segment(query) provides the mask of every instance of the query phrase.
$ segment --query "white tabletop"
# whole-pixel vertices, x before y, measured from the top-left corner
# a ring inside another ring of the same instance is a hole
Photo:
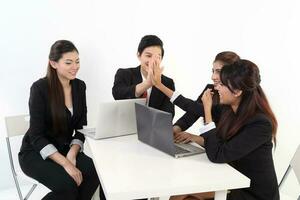
[[[205,154],[196,155],[177,159],[139,141],[136,134],[132,135],[100,140],[96,140],[86,137],[87,141],[90,148],[103,189],[108,200],[121,200],[165,196],[180,194],[214,191],[220,191],[215,194],[220,197],[215,199],[225,199],[226,190],[240,188],[249,187],[250,180],[233,168],[226,164],[217,164],[210,162]]]

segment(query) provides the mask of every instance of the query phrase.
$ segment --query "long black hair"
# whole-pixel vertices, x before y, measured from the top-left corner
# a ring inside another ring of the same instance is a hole
[[[52,118],[53,128],[54,134],[62,134],[66,132],[66,125],[65,127],[66,121],[65,100],[63,88],[61,83],[58,77],[56,69],[51,66],[50,61],[53,61],[58,62],[62,57],[64,53],[72,52],[75,51],[78,53],[77,49],[73,43],[67,40],[57,40],[51,47],[49,55],[49,59],[46,77],[48,81],[49,94],[50,100],[50,106]]]
[[[246,60],[242,59],[230,65],[226,65],[222,68],[220,76],[222,84],[228,87],[229,90],[234,93],[234,90],[241,90],[242,92],[241,100],[236,113],[233,112],[229,105],[225,110],[222,115],[218,125],[218,130],[225,139],[229,138],[236,134],[241,127],[246,123],[248,119],[255,115],[257,113],[264,113],[268,117],[272,124],[272,136],[275,144],[276,144],[276,140],[277,122],[276,118],[270,106],[266,96],[263,90],[260,85],[260,76],[259,69],[253,62]]]

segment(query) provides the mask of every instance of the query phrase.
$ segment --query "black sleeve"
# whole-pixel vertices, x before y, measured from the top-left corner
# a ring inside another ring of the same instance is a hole
[[[165,97],[162,104],[161,108],[162,110],[167,112],[172,113],[172,117],[176,116],[175,115],[175,110],[174,105],[166,95],[164,95]],[[173,80],[171,79],[170,78],[167,84],[166,82],[166,86],[170,89],[174,91],[175,91],[175,85]]]
[[[176,125],[180,127],[182,131],[184,131],[191,127],[199,118],[199,117],[203,116],[204,117],[203,115],[196,114],[193,114],[193,112],[188,111],[179,119],[178,119],[174,125]],[[195,102],[202,105],[202,101],[201,99],[203,95],[203,94],[208,88],[212,89],[215,87],[211,84],[207,84],[206,86],[199,96]],[[215,116],[219,115],[218,111],[219,110],[214,108],[217,106],[214,106],[212,110],[212,115]],[[215,90],[214,92],[216,92]],[[214,120],[216,120],[215,118]]]
[[[190,127],[199,119],[200,115],[195,115],[192,113],[188,111],[179,119],[178,119],[174,125],[176,125],[180,127],[182,131],[184,131],[188,129]],[[199,103],[201,102],[201,96],[199,96],[197,100],[195,101]]]
[[[192,100],[181,95],[179,95],[174,101],[173,103],[180,108],[185,111],[190,113],[196,117],[200,118],[199,117],[204,115],[204,110],[203,105],[198,102]]]
[[[78,129],[82,129],[83,127],[83,126],[87,125],[87,113],[86,96],[86,86],[84,82],[82,80],[80,87],[80,91],[82,103],[82,111],[81,116],[77,124],[76,125],[75,129],[75,133],[73,137],[73,139],[78,139],[82,141],[83,143],[85,140],[85,138],[83,134],[77,131]]]
[[[46,111],[47,113],[46,104],[46,99],[45,95],[43,95],[42,89],[36,81],[31,87],[30,92],[29,105],[30,121],[30,125],[29,129],[26,134],[29,138],[29,140],[34,149],[38,152],[40,152],[43,148],[49,144],[50,144],[49,140],[46,137],[47,128],[46,121]]]
[[[201,135],[204,139],[204,143],[207,155],[210,161],[217,163],[228,163],[239,159],[243,157],[263,144],[271,140],[272,140],[272,129],[271,122],[265,118],[260,117],[247,124],[234,136],[230,139],[226,141],[217,136],[218,134],[215,128]]]
[[[125,99],[129,99],[136,98],[135,95],[135,91],[136,85],[132,85],[130,79],[131,79],[131,75],[129,71],[125,69],[118,69],[115,75],[114,84],[112,89],[112,93],[115,100]]]

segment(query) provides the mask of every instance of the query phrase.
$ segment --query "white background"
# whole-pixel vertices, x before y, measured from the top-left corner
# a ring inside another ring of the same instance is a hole
[[[98,102],[112,100],[111,90],[116,70],[120,67],[134,67],[138,65],[136,54],[138,44],[142,36],[149,34],[156,34],[164,41],[165,55],[163,63],[166,75],[173,78],[177,89],[187,97],[194,98],[201,92],[206,83],[210,82],[211,68],[214,57],[219,51],[230,50],[235,51],[243,58],[249,59],[257,64],[261,70],[262,84],[279,121],[278,140],[277,148],[274,153],[276,168],[279,181],[295,149],[300,140],[299,115],[299,81],[300,7],[299,1],[295,0],[276,1],[272,0],[246,1],[233,0],[221,1],[213,0],[207,1],[191,0],[187,1],[171,0],[111,0],[107,1],[93,0],[78,1],[70,0],[37,0],[19,1],[11,0],[7,1],[1,0],[0,9],[0,55],[1,60],[0,69],[0,173],[0,189],[13,186],[13,181],[9,167],[5,141],[5,133],[4,116],[24,113],[28,113],[29,88],[34,81],[45,75],[47,62],[50,47],[57,39],[67,39],[73,41],[80,52],[81,68],[78,77],[86,82],[87,86],[88,115],[89,123],[94,124],[93,119],[96,114]],[[181,111],[177,109],[176,119],[181,116]],[[291,183],[289,190],[296,187]],[[198,130],[194,127],[192,131]]]

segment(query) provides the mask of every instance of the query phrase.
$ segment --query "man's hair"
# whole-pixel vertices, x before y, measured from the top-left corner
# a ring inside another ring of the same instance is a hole
[[[141,55],[143,52],[145,48],[152,46],[159,46],[161,48],[162,54],[161,56],[163,57],[164,55],[163,43],[161,39],[155,35],[147,35],[143,37],[140,42],[138,48],[138,53]]]

